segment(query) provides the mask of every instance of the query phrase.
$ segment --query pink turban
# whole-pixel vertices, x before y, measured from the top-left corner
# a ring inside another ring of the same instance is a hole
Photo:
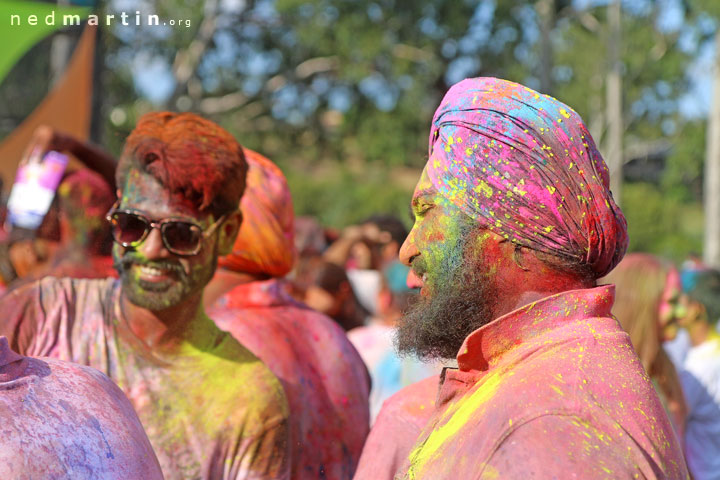
[[[231,254],[220,258],[218,262],[219,266],[233,271],[281,277],[287,274],[293,267],[295,256],[293,223],[294,217],[291,195],[285,178],[280,169],[267,158],[249,149],[244,149],[248,167],[246,190],[239,205],[243,215],[243,221]]]
[[[521,246],[589,265],[599,278],[608,273],[623,258],[628,242],[626,220],[610,193],[608,169],[579,115],[562,102],[518,84],[494,78],[472,78],[454,85],[444,97],[434,116],[430,136],[427,172],[435,188],[465,213],[493,232]]]

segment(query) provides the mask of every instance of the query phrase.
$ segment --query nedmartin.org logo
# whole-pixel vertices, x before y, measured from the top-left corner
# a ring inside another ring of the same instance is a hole
[[[119,12],[115,14],[98,15],[92,14],[87,15],[85,19],[89,25],[104,25],[108,26],[116,24],[127,26],[131,25],[138,26],[176,26],[191,27],[191,19],[171,19],[160,21],[159,15],[151,14],[142,14],[138,11],[135,11],[134,16],[125,12]],[[53,26],[58,25],[67,26],[80,25],[84,17],[78,14],[56,14],[55,10],[46,15],[40,15],[30,14],[26,16],[15,14],[10,14],[10,26],[31,26],[44,25]]]

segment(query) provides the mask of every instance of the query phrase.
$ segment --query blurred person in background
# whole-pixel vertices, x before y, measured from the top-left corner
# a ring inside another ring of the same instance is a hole
[[[342,267],[324,260],[320,257],[306,257],[300,259],[293,278],[293,296],[313,309],[326,315],[339,324],[346,332],[354,328],[365,325],[369,313],[359,301],[346,272]]]
[[[42,262],[36,262],[32,267],[26,266],[22,267],[22,261],[14,256],[13,261],[19,276],[19,281],[12,283],[10,288],[47,276],[79,278],[104,278],[117,276],[111,255],[112,241],[110,226],[105,217],[116,199],[115,194],[110,187],[98,174],[86,169],[80,169],[65,176],[57,190],[57,211],[60,234],[60,240],[51,255]],[[38,240],[30,244],[24,243],[11,247],[11,254],[19,247],[32,248],[36,255],[41,252]],[[23,258],[34,257],[28,253]]]
[[[681,276],[683,292],[681,301],[684,311],[679,320],[679,325],[688,331],[691,346],[679,372],[688,409],[685,438],[687,459],[690,470],[695,480],[720,479],[720,336],[716,328],[720,314],[720,271],[713,269],[697,269],[690,271],[683,271]]]
[[[642,253],[633,253],[627,255],[609,275],[600,280],[600,283],[614,284],[616,294],[612,312],[629,335],[634,348],[668,413],[680,441],[683,445],[686,419],[688,413],[678,374],[671,360],[662,347],[663,342],[676,336],[678,328],[678,321],[683,312],[679,302],[682,291],[679,273],[675,267],[651,255]]]
[[[315,218],[306,216],[295,217],[294,226],[294,242],[297,254],[299,258],[319,256],[324,252],[328,244],[324,230],[321,224]]]
[[[227,333],[220,330],[206,314],[202,301],[203,291],[216,270],[218,256],[231,253],[242,219],[238,209],[245,186],[247,166],[242,148],[231,134],[212,122],[190,113],[153,112],[142,116],[127,139],[116,172],[119,199],[109,214],[114,239],[113,256],[120,279],[79,279],[47,277],[14,290],[0,299],[0,335],[7,335],[14,350],[29,356],[49,356],[99,368],[124,390],[145,427],[166,479],[290,479],[290,465],[287,399],[279,380],[259,359]],[[101,162],[99,171],[114,169],[114,161],[109,165]]]
[[[397,260],[399,250],[407,235],[407,229],[396,216],[384,214],[374,215],[357,225],[352,225],[344,229],[339,238],[330,245],[323,255],[326,260],[345,269],[356,296],[365,309],[372,315],[377,315],[377,301],[382,281],[382,270],[391,263]]]
[[[292,199],[285,177],[277,166],[258,153],[245,149],[248,166],[247,189],[240,203],[243,221],[231,254],[219,258],[217,271],[205,292],[205,302],[209,314],[220,328],[229,332],[263,361],[280,379],[287,395],[290,409],[291,475],[293,479],[352,479],[368,430],[368,401],[369,383],[367,373],[360,357],[348,340],[342,328],[331,319],[294,300],[289,293],[288,281],[283,278],[293,267],[295,256],[293,228],[294,220]]]
[[[116,275],[110,254],[112,244],[109,225],[104,217],[116,199],[115,172],[116,160],[101,148],[48,126],[40,126],[33,133],[33,137],[26,147],[23,158],[28,158],[32,152],[40,152],[41,156],[52,150],[72,155],[88,168],[67,172],[59,186],[54,200],[42,223],[34,235],[26,235],[20,238],[10,234],[4,249],[8,252],[8,262],[4,262],[9,268],[2,268],[2,274],[8,284],[17,279],[11,286],[15,287],[24,283],[47,275],[80,278],[103,278]]]
[[[368,325],[355,328],[348,332],[348,337],[360,354],[368,368],[372,379],[372,387],[370,397],[370,410],[371,422],[375,420],[384,402],[402,388],[431,376],[439,374],[443,364],[437,362],[424,362],[409,356],[402,357],[398,355],[393,342],[395,328],[400,319],[418,293],[407,286],[406,280],[410,269],[397,260],[384,268],[382,285],[378,300],[378,315],[371,317]]]

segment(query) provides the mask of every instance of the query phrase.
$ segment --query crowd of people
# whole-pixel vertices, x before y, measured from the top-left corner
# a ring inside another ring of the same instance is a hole
[[[99,147],[48,127],[38,128],[27,151],[71,153],[83,166],[66,172],[40,228],[30,233],[5,222],[0,234],[0,401],[0,478],[185,479],[356,479],[360,480],[506,478],[615,478],[720,479],[720,272],[695,260],[680,267],[644,252],[627,254],[627,223],[610,192],[608,170],[581,118],[567,105],[516,83],[492,78],[473,78],[454,85],[442,100],[431,123],[428,159],[411,200],[412,230],[396,217],[380,213],[339,231],[323,227],[312,217],[295,217],[290,189],[280,168],[263,155],[243,147],[224,128],[193,113],[152,112],[139,119],[118,160]]]

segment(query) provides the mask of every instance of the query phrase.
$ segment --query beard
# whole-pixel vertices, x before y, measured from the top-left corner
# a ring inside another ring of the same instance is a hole
[[[423,286],[428,294],[420,297],[404,314],[399,323],[394,343],[401,354],[412,355],[425,359],[450,359],[455,358],[464,341],[470,333],[493,320],[494,304],[497,290],[489,273],[490,267],[479,253],[471,245],[472,234],[468,234],[448,251],[436,272],[428,271],[427,265],[422,256],[413,261],[412,268],[418,276],[428,274]]]
[[[195,268],[188,274],[179,262],[170,259],[150,261],[134,252],[128,252],[120,257],[114,257],[115,268],[119,273],[122,284],[122,292],[133,305],[153,311],[161,311],[176,306],[203,288],[211,279],[215,269],[217,259],[207,268]],[[164,282],[147,282],[140,278],[133,267],[142,266],[156,267],[170,272],[170,279]]]

